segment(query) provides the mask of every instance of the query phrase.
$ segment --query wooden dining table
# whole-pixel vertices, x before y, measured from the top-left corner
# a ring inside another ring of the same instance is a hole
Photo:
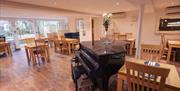
[[[25,45],[25,49],[28,62],[29,65],[32,60],[33,64],[36,64],[36,59],[34,53],[34,49],[36,49],[37,45],[36,47],[35,43],[33,43]],[[48,46],[47,44],[46,47],[47,45],[46,50],[45,52],[47,53],[45,53],[47,58],[48,63],[50,60],[50,58]]]
[[[177,71],[175,66],[170,64],[160,63],[159,62],[160,66],[160,67],[165,68],[171,69],[170,70],[168,77],[166,79],[165,86],[165,90],[163,91],[180,91],[180,78]],[[118,81],[117,88],[118,86],[117,91],[123,91],[123,81],[126,81],[127,79],[126,75],[127,76],[125,64],[118,72],[118,76],[117,83]],[[130,61],[141,64],[144,64],[145,60],[142,60],[133,58],[129,58],[128,61]]]
[[[10,43],[8,42],[0,42],[0,45],[6,46],[4,47],[6,51],[5,50],[6,54],[13,56],[12,55],[12,51],[11,50]]]
[[[171,51],[172,53],[172,48],[180,48],[180,40],[168,40],[168,52],[167,59],[168,63],[170,61]]]
[[[71,54],[72,53],[71,49],[72,51],[72,46],[70,46],[74,43],[78,42],[78,39],[66,38],[64,39],[67,41],[68,45],[68,54]]]
[[[64,38],[63,40],[65,40],[68,44],[68,54],[70,55],[72,52],[72,47],[73,43],[78,43],[80,41],[78,39],[68,38]],[[61,41],[62,39],[57,39]]]

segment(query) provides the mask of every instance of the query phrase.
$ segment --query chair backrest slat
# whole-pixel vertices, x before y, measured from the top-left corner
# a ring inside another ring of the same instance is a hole
[[[35,40],[35,42],[36,46],[45,45],[46,43],[45,44],[45,39],[39,39]]]
[[[124,34],[120,34],[119,36],[118,34],[118,40],[126,40],[127,38],[128,37]]]

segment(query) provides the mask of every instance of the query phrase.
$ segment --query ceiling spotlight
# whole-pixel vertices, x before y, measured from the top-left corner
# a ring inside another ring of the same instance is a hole
[[[116,2],[116,5],[119,5],[119,2]]]

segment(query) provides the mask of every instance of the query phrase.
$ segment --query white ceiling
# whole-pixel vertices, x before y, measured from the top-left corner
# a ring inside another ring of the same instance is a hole
[[[135,7],[139,4],[145,3],[148,8],[150,9],[155,8],[153,9],[160,8],[164,8],[168,6],[175,5],[180,5],[180,0],[8,0],[9,1],[24,3],[29,4],[43,6],[55,8],[71,10],[76,11],[85,12],[89,13],[100,14],[108,12],[119,12],[128,11],[132,11],[138,9]]]

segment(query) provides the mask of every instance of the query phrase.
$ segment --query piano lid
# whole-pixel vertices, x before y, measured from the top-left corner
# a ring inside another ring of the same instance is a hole
[[[80,43],[81,49],[82,47],[87,48],[94,52],[95,53],[100,56],[101,55],[109,55],[113,54],[122,53],[126,52],[126,47],[125,49],[127,42],[123,41],[113,41],[109,44],[106,44],[102,41],[94,41],[94,45],[93,46],[91,41],[85,41]]]

